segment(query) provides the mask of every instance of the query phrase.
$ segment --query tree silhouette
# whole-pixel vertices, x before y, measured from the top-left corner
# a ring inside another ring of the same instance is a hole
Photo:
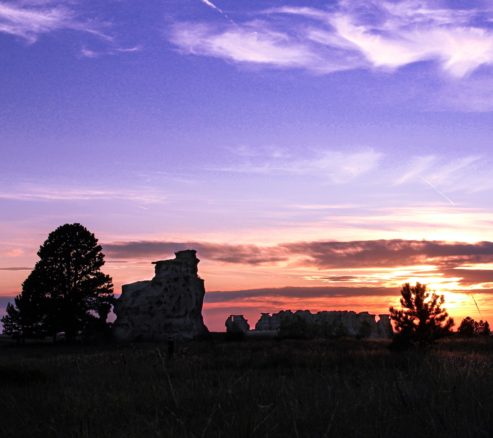
[[[41,279],[37,270],[33,270],[29,275],[22,285],[22,293],[17,296],[14,300],[14,305],[8,303],[6,310],[6,314],[2,319],[4,333],[17,339],[34,338],[43,337],[47,335],[46,324],[46,301],[42,295],[36,292]]]
[[[22,285],[22,291],[15,299],[14,305],[7,306],[7,313],[2,319],[5,333],[18,338],[34,337],[50,335],[55,337],[58,332],[64,332],[67,340],[72,340],[81,332],[85,332],[96,327],[102,329],[107,326],[106,320],[113,301],[113,287],[111,277],[102,273],[100,269],[104,264],[104,256],[95,236],[79,223],[62,225],[51,233],[38,251],[39,260],[31,273]]]
[[[418,282],[414,287],[408,283],[404,284],[401,290],[401,295],[400,303],[403,309],[398,309],[390,307],[391,318],[394,323],[396,331],[394,339],[394,346],[405,347],[417,343],[421,345],[428,344],[440,337],[447,335],[454,324],[453,319],[448,316],[447,312],[442,306],[445,301],[443,295],[431,294],[427,291],[427,286]]]
[[[491,335],[491,330],[488,321],[486,321],[480,320],[477,327],[477,331],[478,335],[489,336]]]
[[[459,335],[464,337],[483,336],[489,336],[491,332],[490,327],[488,322],[481,320],[478,322],[473,319],[469,317],[465,317],[462,321],[459,327],[458,332]]]

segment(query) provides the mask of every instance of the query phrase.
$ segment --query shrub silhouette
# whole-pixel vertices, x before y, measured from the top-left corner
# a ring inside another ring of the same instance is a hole
[[[459,335],[464,337],[485,336],[489,336],[491,333],[490,327],[488,322],[481,320],[478,322],[473,319],[469,317],[465,317],[462,321],[459,327],[458,332]]]
[[[393,342],[393,347],[402,348],[409,347],[415,344],[421,345],[425,345],[433,342],[440,337],[450,334],[450,330],[454,323],[453,319],[449,317],[447,311],[442,307],[445,301],[443,295],[431,294],[427,291],[427,286],[418,282],[414,287],[408,283],[404,284],[401,290],[401,295],[400,303],[403,309],[398,309],[390,307],[391,318],[394,323],[396,332]]]
[[[66,340],[72,340],[80,333],[103,331],[108,327],[106,321],[113,299],[113,287],[111,277],[102,273],[100,269],[104,264],[102,249],[94,235],[81,225],[76,223],[61,226],[51,233],[38,251],[39,260],[22,286],[22,292],[15,298],[14,305],[9,304],[6,310],[6,314],[2,319],[5,334],[21,339],[32,337],[56,336],[58,332],[64,332]]]

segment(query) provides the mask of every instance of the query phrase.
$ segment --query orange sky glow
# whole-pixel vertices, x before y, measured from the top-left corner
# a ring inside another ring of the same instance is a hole
[[[493,319],[493,246],[487,242],[478,243],[477,237],[485,231],[486,219],[483,214],[469,215],[461,211],[449,209],[439,215],[431,216],[422,212],[410,218],[409,214],[385,219],[399,224],[398,217],[420,224],[416,230],[400,226],[391,231],[354,228],[347,219],[345,229],[323,233],[320,225],[311,229],[295,228],[269,233],[264,230],[251,231],[233,240],[227,231],[223,236],[199,235],[185,239],[163,239],[160,234],[131,236],[124,238],[103,233],[99,235],[107,261],[104,271],[113,276],[116,294],[120,292],[122,284],[153,278],[153,267],[151,261],[172,257],[175,250],[196,248],[200,259],[199,274],[205,281],[207,292],[204,307],[205,320],[210,329],[216,331],[224,330],[224,321],[229,314],[244,314],[253,327],[261,312],[276,312],[282,310],[353,310],[358,312],[387,313],[390,305],[398,305],[401,284],[419,282],[427,284],[430,291],[445,295],[446,307],[458,324],[463,317],[470,316],[476,319]],[[20,285],[35,262],[37,247],[44,239],[39,232],[38,242],[27,240],[22,244],[11,245],[2,255],[2,264],[12,266],[0,272],[0,295],[11,296],[20,291]],[[260,245],[252,239],[254,233],[258,238],[270,235]],[[445,225],[437,233],[438,221],[444,221]],[[428,220],[428,232],[423,232],[424,225]],[[289,242],[282,238],[290,235]],[[414,240],[420,235],[425,239]],[[348,240],[336,239],[337,235]]]

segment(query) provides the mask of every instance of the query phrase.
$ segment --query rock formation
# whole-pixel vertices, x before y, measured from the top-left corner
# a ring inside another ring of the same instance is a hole
[[[228,333],[247,333],[250,329],[248,322],[243,315],[230,315],[225,323],[226,329]]]
[[[308,311],[282,311],[272,315],[263,312],[255,327],[255,331],[272,332],[279,333],[282,328],[288,328],[292,335],[296,335],[296,331],[306,331],[316,336],[322,336],[326,337],[337,336],[348,336],[372,338],[390,338],[393,333],[389,315],[380,315],[377,322],[375,315],[372,315],[367,312],[358,313],[351,311],[324,311],[313,314]],[[305,333],[297,333],[302,336]]]
[[[114,307],[114,311],[117,316],[113,329],[115,338],[122,341],[151,340],[170,340],[191,339],[209,332],[203,322],[202,307],[205,293],[204,282],[198,275],[198,266],[199,261],[194,250],[186,250],[175,253],[175,259],[155,262],[155,277],[150,281],[141,281],[123,286],[121,296],[117,301]]]

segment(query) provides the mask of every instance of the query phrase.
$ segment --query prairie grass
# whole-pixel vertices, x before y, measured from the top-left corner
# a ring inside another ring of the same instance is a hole
[[[218,335],[208,340],[176,345],[174,357],[168,359],[166,345],[154,344],[91,346],[63,346],[37,345],[0,347],[0,437],[13,437],[304,437],[493,437],[493,343],[490,339],[474,340],[447,339],[427,351],[391,353],[384,342],[345,340],[332,341],[255,339],[232,342]]]

